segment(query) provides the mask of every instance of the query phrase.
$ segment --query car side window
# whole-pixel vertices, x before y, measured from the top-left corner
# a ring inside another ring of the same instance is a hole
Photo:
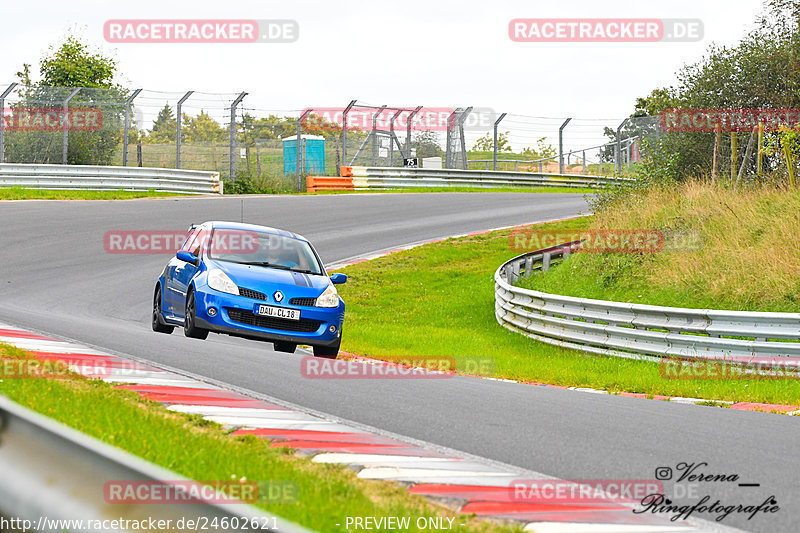
[[[183,245],[179,251],[188,251],[190,250],[199,231],[199,229],[193,229],[189,234]]]
[[[195,257],[199,257],[200,252],[201,248],[208,239],[209,232],[206,228],[197,233],[192,243],[190,243],[189,250]]]

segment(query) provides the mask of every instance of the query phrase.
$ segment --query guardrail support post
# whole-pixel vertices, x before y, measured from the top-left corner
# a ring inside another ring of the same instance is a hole
[[[10,84],[2,94],[0,94],[0,163],[5,162],[5,149],[4,142],[5,144],[4,133],[4,126],[5,106],[4,108],[5,99],[14,89],[17,85],[19,84],[15,82]]]
[[[567,118],[559,128],[559,173],[564,175],[565,168],[564,170],[563,149],[563,130],[573,118]]]
[[[194,91],[187,91],[182,98],[179,99],[177,103],[176,120],[176,169],[181,169],[181,145],[182,115],[182,104],[192,95]]]
[[[545,252],[542,256],[542,262],[541,271],[546,273],[549,269],[551,256],[550,252]]]
[[[301,177],[303,170],[303,153],[304,155],[302,137],[302,122],[312,110],[308,109],[302,113],[297,122],[296,151],[296,187],[297,191],[302,191],[302,186]]]
[[[493,135],[494,142],[493,149],[493,170],[497,171],[498,146],[498,126],[500,122],[504,119],[507,113],[502,113],[498,119],[494,122]]]
[[[133,101],[142,91],[142,89],[137,89],[126,99],[125,106],[125,116],[123,140],[123,153],[122,166],[127,166],[128,156],[129,135],[130,123],[130,117],[131,105]],[[2,104],[0,104],[0,108],[2,108]]]
[[[357,100],[351,100],[345,109],[344,108],[342,119],[343,119],[342,126],[341,140],[342,144],[342,156],[341,160],[346,163],[347,159],[347,144],[346,140],[347,126],[347,116],[352,107],[356,104]],[[337,167],[337,176],[340,171]]]
[[[67,98],[63,102],[63,129],[62,152],[62,164],[67,165],[68,141],[68,121],[67,119],[69,103],[74,96],[82,89],[80,88],[75,88]]]
[[[236,126],[236,109],[238,105],[248,93],[246,92],[241,92],[231,104],[230,111],[231,111],[229,129],[229,166],[230,180],[235,182],[236,176],[236,160],[235,156],[237,127]]]
[[[617,128],[615,158],[615,169],[617,176],[621,171],[621,131],[624,126],[628,121],[630,119],[626,118]]]

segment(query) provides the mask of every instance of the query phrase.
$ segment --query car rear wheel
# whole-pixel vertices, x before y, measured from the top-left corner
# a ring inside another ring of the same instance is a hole
[[[291,353],[295,352],[297,345],[296,343],[284,342],[274,342],[273,345],[275,351]]]
[[[151,325],[153,331],[161,333],[170,334],[174,331],[174,327],[163,323],[161,304],[161,291],[159,286],[156,292],[154,299]]]
[[[187,297],[184,324],[184,333],[186,337],[201,339],[206,339],[209,333],[207,329],[200,328],[196,326],[195,299],[194,291],[190,291]]]

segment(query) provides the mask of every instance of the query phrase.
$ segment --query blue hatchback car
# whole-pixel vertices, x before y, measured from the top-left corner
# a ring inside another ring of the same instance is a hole
[[[338,354],[345,311],[345,306],[334,285],[346,282],[347,276],[338,272],[329,277],[319,256],[306,238],[290,232],[268,227],[239,223],[211,221],[193,227],[180,250],[166,265],[156,284],[153,299],[152,330],[162,333],[171,333],[176,326],[183,326],[186,337],[205,339],[210,332],[272,342],[276,351],[294,352],[298,344],[312,345],[315,357],[335,358]]]

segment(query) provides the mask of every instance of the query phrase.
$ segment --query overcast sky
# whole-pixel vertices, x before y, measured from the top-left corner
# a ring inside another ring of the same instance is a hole
[[[244,104],[251,108],[281,110],[320,106],[343,106],[353,98],[374,104],[444,106],[470,105],[531,116],[599,118],[628,116],[636,99],[656,87],[674,83],[674,73],[684,62],[698,60],[711,42],[733,44],[751,27],[762,4],[761,0],[672,0],[661,2],[624,0],[514,1],[492,0],[405,0],[401,2],[370,0],[221,1],[217,0],[169,1],[138,0],[134,2],[29,0],[2,4],[3,29],[0,35],[0,84],[15,81],[14,75],[24,62],[36,65],[51,44],[60,42],[69,31],[76,32],[102,51],[118,59],[121,83],[129,87],[178,92],[190,89],[214,93],[249,92]],[[150,19],[210,18],[293,19],[299,23],[300,38],[291,44],[111,44],[103,39],[103,23],[110,19]],[[515,43],[508,36],[508,22],[514,18],[546,18],[600,17],[697,18],[704,22],[704,40],[688,43]]]

